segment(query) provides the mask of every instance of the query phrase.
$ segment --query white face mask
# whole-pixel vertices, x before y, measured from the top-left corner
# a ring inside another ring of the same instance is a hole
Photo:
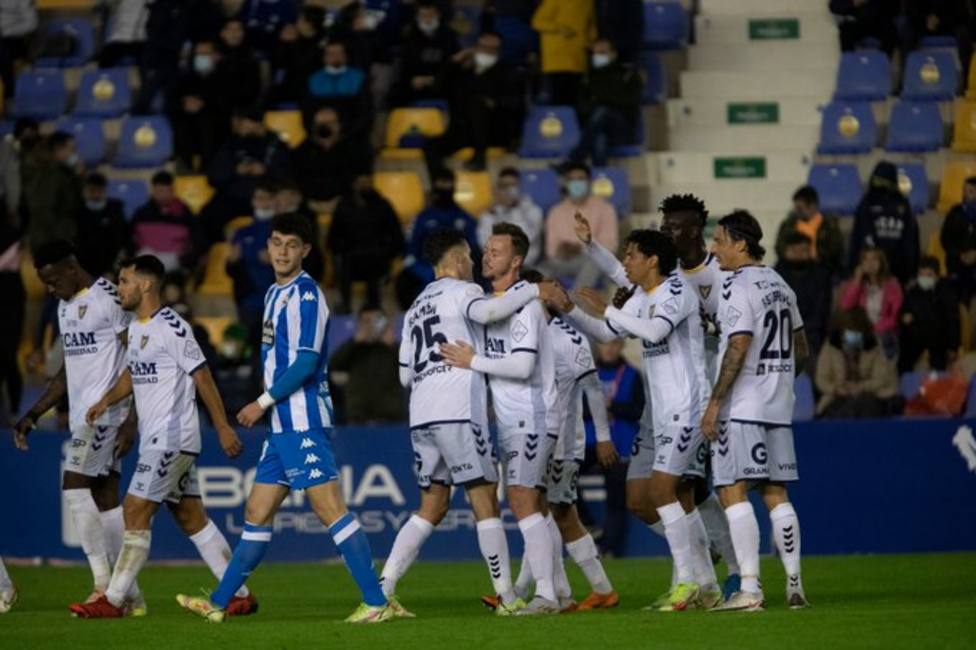
[[[594,53],[591,58],[592,64],[594,68],[603,68],[611,63],[611,59],[610,55],[602,53]]]
[[[254,218],[259,221],[267,221],[275,216],[275,212],[274,208],[254,208]]]
[[[925,291],[929,291],[935,288],[937,282],[937,278],[933,276],[927,275],[919,275],[917,278],[917,283],[920,288]]]
[[[474,56],[475,64],[478,70],[484,70],[489,68],[496,64],[498,59],[497,55],[480,52],[476,52]]]
[[[347,67],[345,66],[330,66],[326,65],[326,71],[328,74],[337,75],[342,74],[346,71]]]
[[[425,34],[430,35],[437,31],[439,27],[439,20],[434,20],[428,21],[418,21],[418,28]]]

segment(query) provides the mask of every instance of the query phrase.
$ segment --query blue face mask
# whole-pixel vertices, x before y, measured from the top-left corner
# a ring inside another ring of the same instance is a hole
[[[193,67],[196,72],[202,75],[206,75],[213,71],[214,67],[214,60],[210,55],[202,54],[198,54],[193,56]]]
[[[585,180],[576,179],[568,181],[567,185],[567,191],[570,197],[576,199],[580,199],[586,197],[589,193],[589,183]]]
[[[843,347],[848,350],[860,350],[863,346],[863,335],[860,331],[852,330],[844,330],[842,337]]]

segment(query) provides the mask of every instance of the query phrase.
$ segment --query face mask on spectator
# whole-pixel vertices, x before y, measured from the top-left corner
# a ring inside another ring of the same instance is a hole
[[[78,153],[74,152],[69,154],[65,160],[65,163],[70,167],[75,167],[79,161],[79,157]]]
[[[483,52],[476,52],[474,56],[475,63],[477,70],[485,70],[495,65],[498,59],[497,55]]]
[[[611,59],[610,55],[603,53],[594,53],[592,56],[592,64],[594,68],[603,68],[611,63]]]
[[[437,31],[439,27],[439,20],[434,20],[428,21],[418,21],[418,28],[425,34],[430,35]]]
[[[927,275],[919,275],[917,278],[917,283],[920,289],[924,291],[930,291],[934,289],[938,280],[935,276]]]
[[[860,350],[863,346],[863,335],[860,331],[846,329],[843,331],[842,340],[843,346],[845,350]]]
[[[374,31],[379,23],[378,16],[371,12],[366,12],[362,17],[359,24],[363,31]]]
[[[206,75],[213,71],[214,67],[214,62],[212,56],[205,54],[198,54],[193,56],[193,67],[196,72],[202,75]]]
[[[333,75],[338,75],[342,74],[347,70],[347,66],[332,66],[326,65],[326,73]]]
[[[107,199],[101,199],[99,200],[86,200],[85,203],[86,207],[91,211],[100,211],[106,207],[107,203]]]
[[[504,192],[507,197],[512,200],[516,200],[520,198],[521,194],[519,186],[513,185],[505,188]]]
[[[569,181],[567,184],[567,191],[570,197],[577,199],[585,198],[589,192],[589,183],[585,180],[575,179]]]
[[[254,218],[259,221],[267,221],[275,216],[275,212],[274,208],[254,208]]]

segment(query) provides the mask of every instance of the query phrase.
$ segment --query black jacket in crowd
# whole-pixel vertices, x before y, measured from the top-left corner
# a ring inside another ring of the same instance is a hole
[[[891,163],[883,161],[877,165],[871,178],[869,188],[856,210],[849,255],[849,265],[852,270],[857,266],[861,250],[869,245],[884,250],[893,275],[904,285],[917,273],[920,254],[919,227],[907,199],[899,190],[897,184],[897,168]]]
[[[811,351],[811,355],[815,356],[827,335],[829,319],[831,313],[832,291],[831,270],[825,265],[814,261],[798,263],[781,260],[775,265],[775,269],[793,290],[796,295],[797,305],[804,323],[804,327]]]

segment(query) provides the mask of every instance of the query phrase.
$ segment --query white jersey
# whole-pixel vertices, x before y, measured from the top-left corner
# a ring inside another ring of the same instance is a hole
[[[412,375],[410,390],[410,427],[444,423],[462,423],[471,422],[483,426],[487,425],[486,406],[486,387],[484,377],[473,371],[448,365],[438,353],[438,345],[443,342],[462,340],[470,343],[480,352],[483,340],[483,327],[468,320],[466,316],[469,304],[484,297],[483,289],[474,283],[446,277],[428,284],[416,299],[404,316],[399,353],[399,366],[411,369]]]
[[[201,450],[201,439],[195,387],[191,374],[206,363],[203,353],[196,341],[190,325],[170,308],[164,307],[147,320],[133,319],[128,331],[128,367],[131,375],[140,437],[140,453],[152,450],[179,451],[196,454]]]
[[[579,382],[584,377],[596,371],[588,339],[562,319],[555,317],[549,322],[548,331],[552,343],[555,365],[555,376],[557,393],[556,410],[559,414],[560,424],[557,441],[553,457],[558,460],[575,460],[582,461],[585,453],[585,434],[582,415],[582,404],[583,392]]]
[[[530,376],[524,380],[488,375],[493,408],[500,432],[523,432],[533,434],[556,434],[559,427],[559,414],[556,408],[556,390],[553,351],[547,332],[547,318],[538,300],[533,300],[508,318],[497,321],[485,327],[483,354],[489,358],[503,358],[515,352],[524,351],[537,355]]]
[[[674,274],[648,293],[638,289],[620,311],[638,318],[662,319],[671,326],[671,334],[656,344],[642,339],[642,354],[645,379],[645,394],[650,404],[654,428],[659,431],[668,426],[698,427],[710,394],[705,374],[704,332],[701,323],[699,295],[681,276]],[[611,316],[606,320],[614,331],[634,336],[624,325]]]
[[[700,300],[705,313],[710,319],[714,319],[718,311],[719,295],[719,288],[722,281],[728,274],[720,269],[718,259],[710,252],[703,263],[692,269],[685,269],[678,265],[677,269],[679,274],[696,292]]]
[[[721,418],[740,422],[780,426],[789,426],[792,420],[794,397],[793,387],[795,374],[794,333],[804,327],[794,292],[772,268],[765,266],[746,266],[737,270],[723,281],[719,309],[721,331],[720,358],[724,358],[730,338],[738,334],[748,334],[753,336],[742,368],[723,407]]]
[[[69,405],[69,425],[72,429],[85,425],[85,415],[88,409],[97,402],[114,386],[125,368],[125,346],[119,338],[129,325],[130,316],[122,310],[116,287],[107,280],[98,279],[87,289],[83,290],[69,300],[61,300],[58,307],[59,327],[63,346]],[[128,415],[130,400],[126,399],[109,408],[96,423],[105,426],[119,426]]]

